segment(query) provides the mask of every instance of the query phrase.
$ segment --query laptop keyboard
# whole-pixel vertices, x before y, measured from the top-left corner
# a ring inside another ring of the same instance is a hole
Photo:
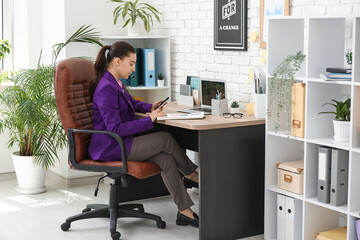
[[[192,108],[191,110],[199,111],[203,112],[207,112],[211,113],[211,109],[207,108],[203,108],[199,107],[200,108]]]

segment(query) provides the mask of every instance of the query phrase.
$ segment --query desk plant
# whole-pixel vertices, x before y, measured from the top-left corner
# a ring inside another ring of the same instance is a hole
[[[230,105],[230,113],[238,113],[240,112],[239,103],[236,101],[232,101]]]
[[[150,25],[153,25],[153,15],[160,24],[160,20],[159,16],[160,14],[158,10],[152,6],[146,3],[141,3],[137,0],[133,1],[115,0],[110,0],[110,2],[115,2],[120,3],[113,12],[114,24],[116,24],[119,17],[121,16],[125,22],[122,28],[126,27],[130,22],[133,28],[137,20],[142,20],[144,25],[144,29],[148,32],[150,31]]]
[[[159,72],[157,81],[158,87],[164,87],[165,79],[165,74],[164,73],[160,73]]]
[[[335,115],[335,119],[333,119],[334,129],[334,139],[340,141],[345,141],[349,140],[350,136],[350,125],[351,103],[351,99],[349,98],[343,102],[332,99],[333,103],[325,103],[321,106],[329,105],[333,106],[335,109],[335,111],[332,111],[320,112],[317,114],[333,114]]]
[[[290,123],[291,117],[292,86],[292,84],[294,81],[294,76],[300,69],[302,64],[305,59],[305,55],[300,51],[294,55],[290,55],[285,58],[277,67],[273,73],[273,77],[269,77],[269,99],[267,113],[270,120],[273,116],[273,104],[275,103],[275,117],[274,127],[275,132],[276,134],[280,127],[284,127],[285,131],[289,134],[291,129]],[[285,120],[285,126],[281,126],[280,121],[283,116]]]
[[[44,182],[40,183],[36,186],[30,187],[28,183],[32,180],[23,179],[24,175],[30,175],[20,173],[16,170],[23,168],[25,164],[24,156],[32,156],[31,160],[37,167],[37,171],[44,170],[42,176],[39,177],[44,179],[45,170],[54,165],[55,158],[58,158],[57,154],[57,150],[63,147],[67,141],[65,132],[57,113],[57,108],[53,91],[54,85],[54,70],[57,58],[62,49],[69,44],[75,42],[95,43],[101,45],[98,41],[98,33],[88,26],[83,26],[78,30],[64,43],[60,43],[53,46],[53,62],[49,65],[42,65],[39,63],[37,68],[20,71],[11,76],[7,80],[13,82],[14,86],[5,89],[0,95],[0,101],[4,108],[0,110],[1,115],[0,122],[0,132],[8,129],[10,138],[8,142],[9,149],[16,143],[19,148],[19,152],[13,154],[14,165],[19,185],[18,191],[24,193],[38,193],[44,191]],[[39,189],[33,191],[27,189]],[[28,168],[23,171],[30,171]],[[17,160],[20,155],[21,159]]]

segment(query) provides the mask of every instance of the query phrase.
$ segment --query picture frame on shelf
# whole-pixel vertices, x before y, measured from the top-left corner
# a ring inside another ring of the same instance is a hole
[[[247,0],[215,0],[214,13],[214,50],[228,50],[247,51]]]
[[[268,28],[267,24],[266,17],[271,16],[289,16],[290,14],[290,0],[260,0],[260,48],[266,49],[267,35],[267,28]]]

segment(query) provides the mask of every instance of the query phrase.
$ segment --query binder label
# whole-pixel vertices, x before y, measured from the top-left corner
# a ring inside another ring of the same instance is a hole
[[[148,52],[148,70],[153,71],[155,69],[154,62],[154,52],[152,51],[150,52]]]
[[[323,153],[319,152],[319,162],[318,175],[318,179],[321,180],[325,181],[326,175],[325,177],[326,163],[326,158],[325,153]]]

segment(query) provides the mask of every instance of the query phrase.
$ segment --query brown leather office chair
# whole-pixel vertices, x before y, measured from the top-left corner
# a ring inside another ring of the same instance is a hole
[[[124,187],[128,187],[128,176],[130,175],[139,179],[147,178],[156,174],[160,173],[160,169],[156,164],[148,162],[131,162],[126,160],[125,150],[125,146],[120,136],[112,132],[92,130],[92,102],[90,101],[89,92],[90,81],[95,79],[94,66],[92,62],[82,59],[66,59],[59,63],[55,70],[55,96],[59,115],[64,128],[67,133],[69,142],[69,163],[72,168],[85,171],[98,172],[106,172],[108,177],[112,178],[112,183],[110,186],[110,195],[109,205],[101,204],[95,204],[87,205],[82,213],[68,218],[61,226],[62,231],[67,231],[70,227],[71,222],[84,219],[93,218],[110,218],[110,229],[112,240],[118,240],[122,234],[116,231],[117,219],[123,217],[133,217],[151,219],[156,221],[158,228],[162,229],[166,227],[166,223],[158,216],[144,212],[144,208],[142,204],[127,204],[119,205],[118,200],[118,186],[120,183]],[[122,150],[122,161],[107,162],[91,160],[88,156],[88,150],[91,134],[106,134],[111,136],[117,140]],[[96,197],[98,187],[95,192]]]

